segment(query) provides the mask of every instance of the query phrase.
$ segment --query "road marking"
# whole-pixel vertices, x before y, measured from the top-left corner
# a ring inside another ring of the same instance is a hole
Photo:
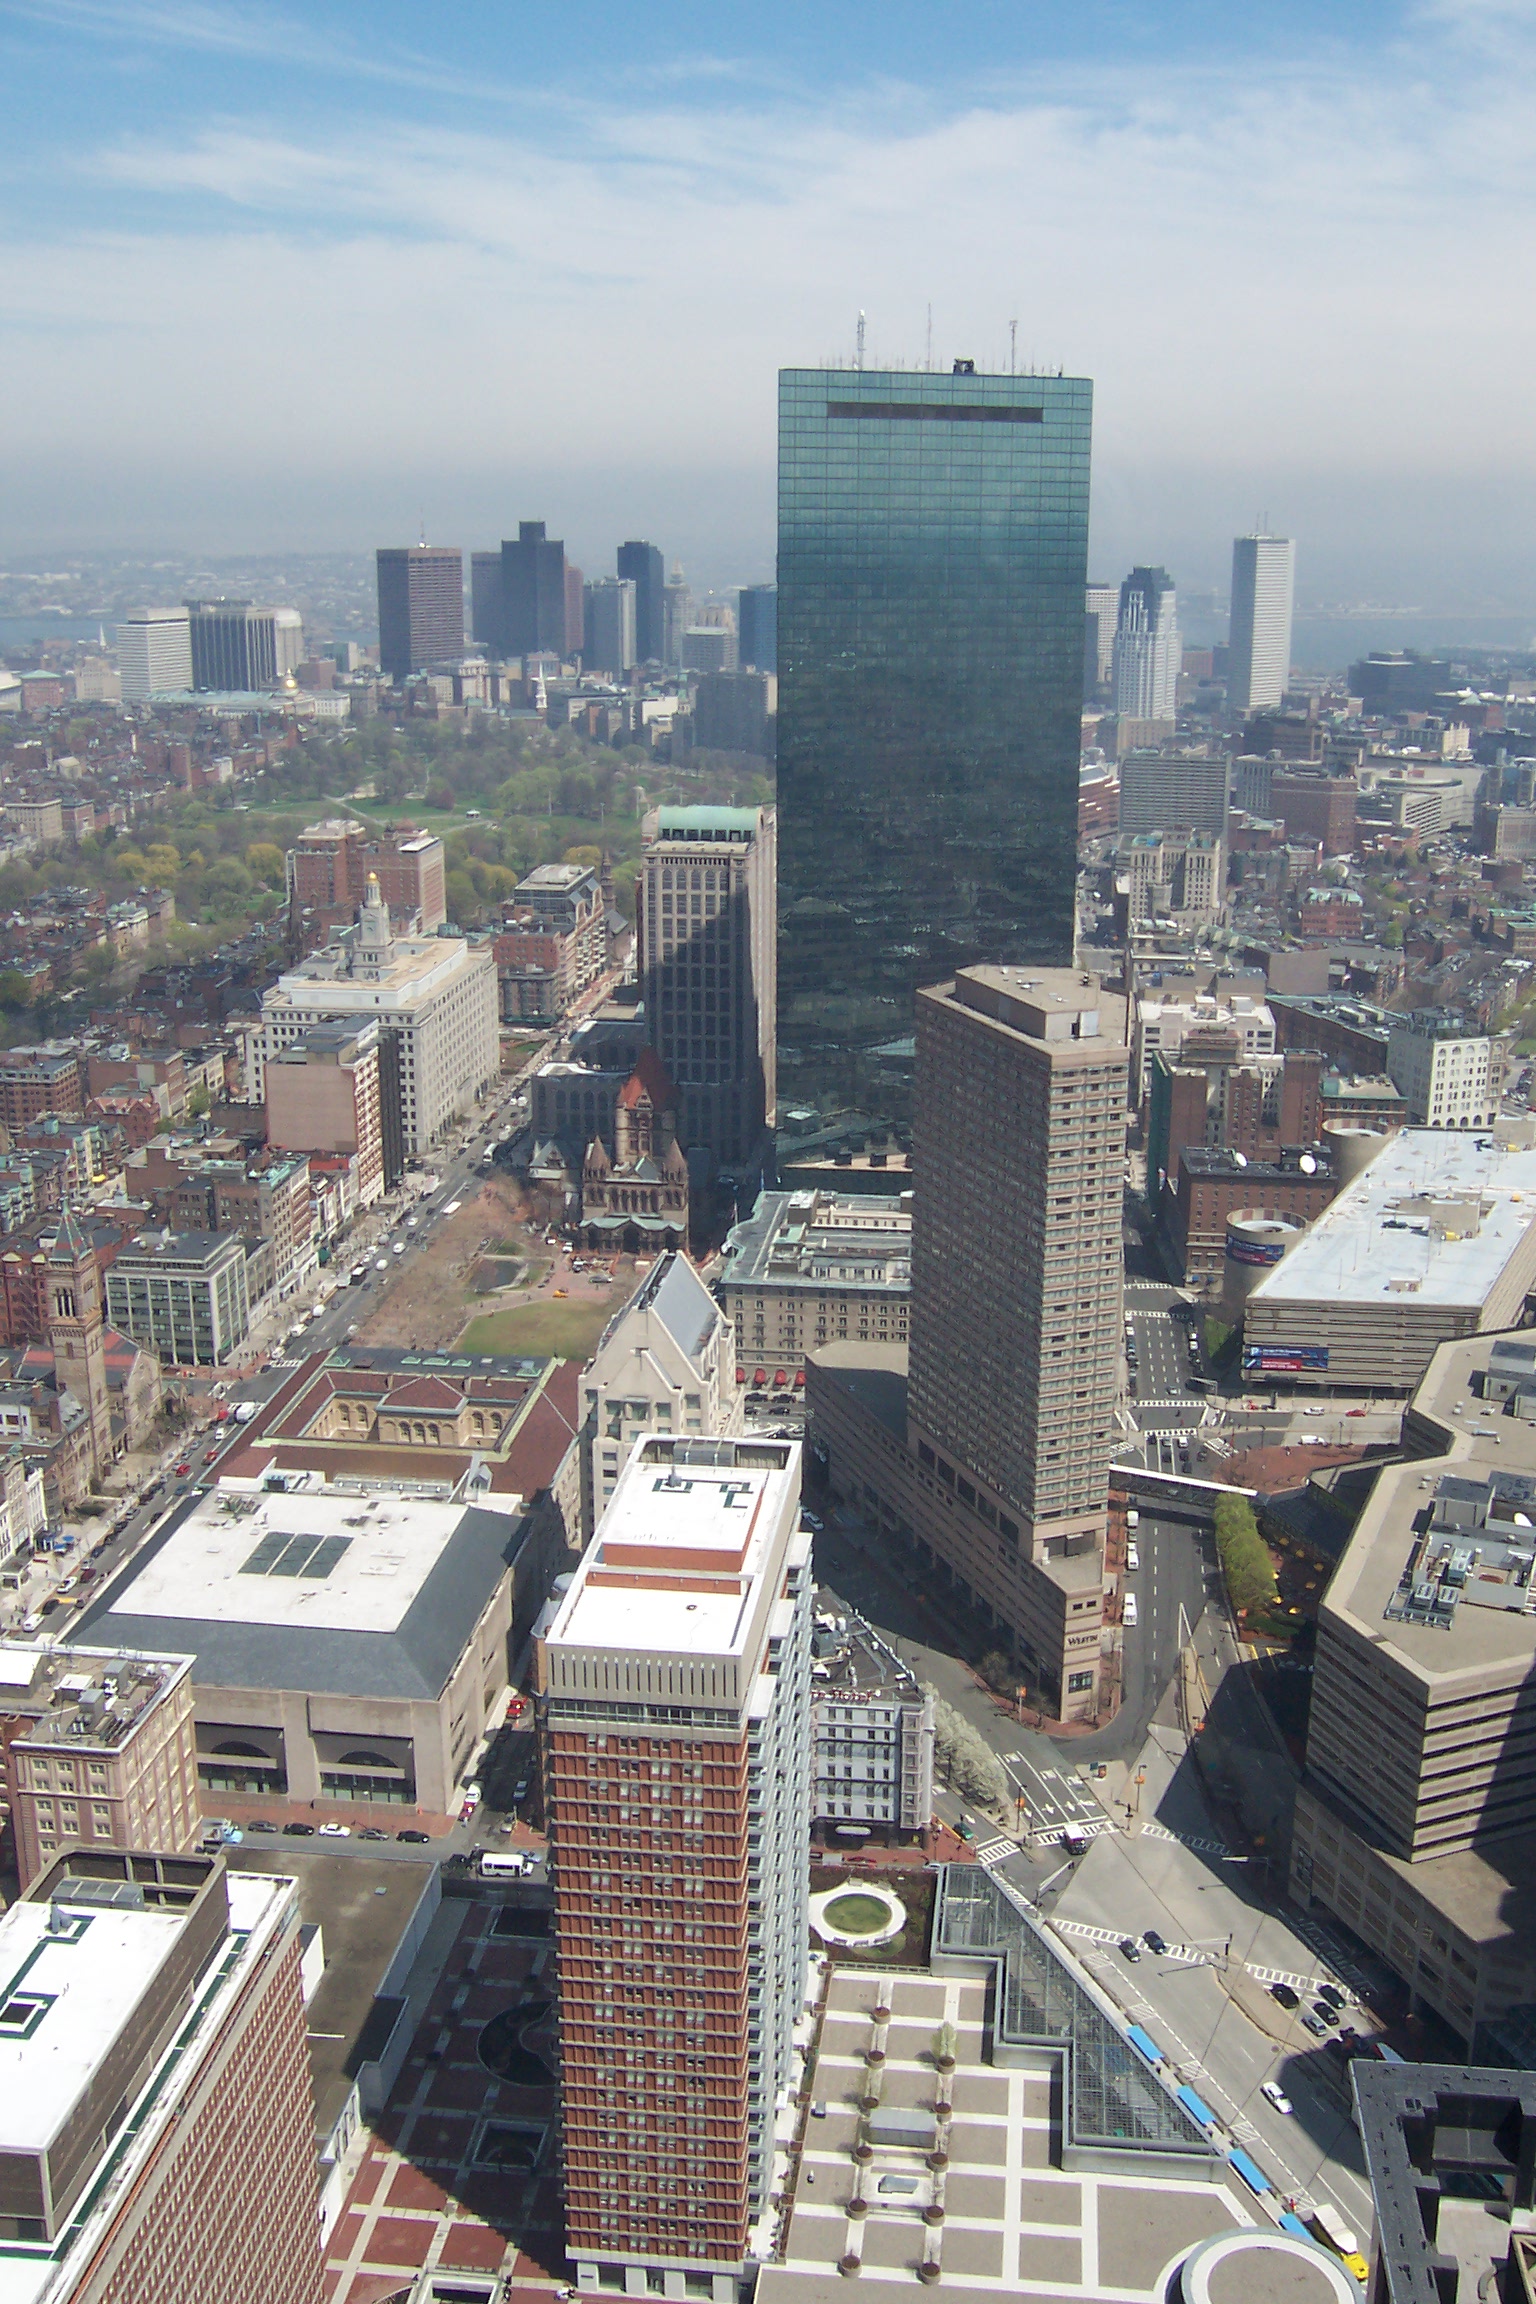
[[[985,1865],[997,1863],[1020,1852],[1019,1842],[1007,1838],[999,1837],[976,1845],[974,1851],[975,1859]]]
[[[1183,1846],[1194,1852],[1230,1857],[1234,1852],[1224,1843],[1194,1835],[1178,1833],[1155,1822],[1147,1822],[1142,1827],[1141,1836]]]
[[[1140,1942],[1134,1931],[1122,1930],[1118,1932],[1087,1923],[1068,1920],[1053,1915],[1053,1925],[1062,1932],[1085,1937],[1097,1943],[1117,1946],[1128,1938]],[[1190,1966],[1213,1966],[1217,1964],[1214,1955],[1200,1949],[1175,1943],[1167,1943],[1163,1953],[1152,1957],[1174,1960]]]

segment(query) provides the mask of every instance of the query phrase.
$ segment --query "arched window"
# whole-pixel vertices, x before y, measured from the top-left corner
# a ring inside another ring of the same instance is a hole
[[[226,1740],[213,1748],[214,1756],[243,1758],[270,1763],[270,1755],[249,1742],[238,1740]]]
[[[398,1769],[400,1764],[388,1756],[370,1748],[356,1748],[342,1754],[338,1765],[374,1769]]]

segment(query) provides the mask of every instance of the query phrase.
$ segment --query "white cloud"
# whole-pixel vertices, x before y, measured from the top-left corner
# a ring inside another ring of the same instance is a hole
[[[132,137],[84,159],[108,201],[167,221],[0,250],[0,306],[14,334],[2,381],[30,475],[76,467],[142,474],[144,533],[165,489],[230,521],[261,504],[276,525],[285,484],[305,513],[335,496],[354,540],[358,503],[494,497],[486,535],[535,474],[547,509],[602,485],[676,506],[681,525],[768,514],[775,367],[850,351],[856,310],[870,312],[870,359],[922,357],[925,306],[933,303],[935,351],[1002,365],[1015,315],[1021,355],[1096,377],[1096,491],[1113,551],[1196,551],[1200,521],[1219,539],[1262,504],[1300,527],[1288,503],[1341,532],[1311,542],[1345,562],[1370,528],[1412,538],[1414,496],[1431,487],[1466,506],[1463,559],[1536,473],[1527,406],[1536,332],[1526,292],[1533,205],[1524,86],[1484,59],[1487,23],[1519,33],[1532,9],[1435,0],[1414,46],[1383,54],[1375,74],[1304,60],[1255,82],[1237,68],[1085,83],[1068,73],[952,111],[908,88],[816,103],[714,90],[708,110],[659,88],[643,106],[530,97],[515,134],[371,124],[339,96],[331,121],[278,131],[255,119],[208,122],[186,139]],[[1496,547],[1516,582],[1519,544]]]

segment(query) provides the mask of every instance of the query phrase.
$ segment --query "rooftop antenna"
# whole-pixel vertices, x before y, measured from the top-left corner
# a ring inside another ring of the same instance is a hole
[[[933,334],[931,301],[927,304],[925,369],[931,373],[932,367]]]
[[[1011,375],[1016,374],[1016,346],[1018,322],[1016,317],[1011,319],[1009,327],[1010,345],[1010,352],[1009,371]]]
[[[424,509],[419,516],[419,545],[422,550],[426,548]]]
[[[866,316],[863,309],[859,310],[856,334],[856,368],[862,372],[865,362]]]

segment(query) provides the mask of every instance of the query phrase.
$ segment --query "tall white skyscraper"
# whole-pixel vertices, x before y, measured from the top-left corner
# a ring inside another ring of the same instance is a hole
[[[1090,584],[1086,590],[1086,613],[1092,625],[1085,637],[1085,688],[1091,684],[1101,690],[1107,687],[1112,676],[1114,641],[1118,615],[1119,587]]]
[[[184,607],[133,609],[115,630],[124,703],[147,701],[153,694],[183,692],[192,688],[192,664],[189,611]]]
[[[1177,594],[1171,577],[1163,567],[1135,567],[1121,586],[1114,649],[1115,708],[1123,718],[1174,721],[1181,649],[1177,618]]]
[[[1235,538],[1233,547],[1228,692],[1232,708],[1244,711],[1275,706],[1281,702],[1289,677],[1294,585],[1294,543],[1292,539],[1256,534]]]

